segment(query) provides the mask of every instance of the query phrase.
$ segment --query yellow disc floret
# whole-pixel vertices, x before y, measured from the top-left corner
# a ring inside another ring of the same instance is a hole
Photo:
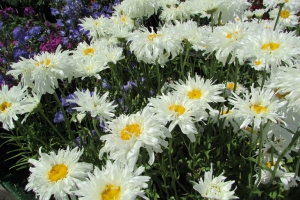
[[[250,106],[250,109],[254,111],[256,114],[265,113],[267,112],[267,108],[265,106],[257,104],[254,104]]]
[[[290,12],[286,10],[282,10],[280,14],[280,17],[284,19],[285,19],[289,18]]]
[[[271,43],[266,43],[261,46],[261,49],[265,50],[269,50],[274,51],[279,48],[280,44],[273,42],[269,42]]]
[[[6,102],[3,102],[0,106],[0,111],[2,112],[6,112],[7,108],[11,107],[13,105],[11,103],[4,101]]]
[[[93,55],[95,50],[93,49],[95,48],[87,48],[84,50],[84,54],[87,55]]]
[[[170,106],[169,107],[169,108],[170,111],[174,111],[178,114],[175,115],[179,116],[183,114],[184,114],[185,110],[186,110],[183,106],[174,104]]]
[[[54,165],[48,173],[48,179],[52,182],[57,182],[57,181],[62,179],[66,177],[68,173],[68,167],[66,165],[62,164],[57,164],[55,165]]]
[[[157,36],[162,36],[162,34],[158,34],[152,33],[147,36],[149,37],[147,37],[149,41],[153,41]]]
[[[198,89],[193,89],[189,91],[187,95],[189,99],[200,99],[202,96],[202,91]]]
[[[123,128],[120,134],[120,137],[124,140],[130,140],[134,134],[135,137],[138,137],[141,133],[140,125],[138,124],[131,124],[127,125],[124,129]]]
[[[105,188],[101,195],[101,199],[104,200],[120,200],[120,196],[121,190],[120,186],[115,186],[111,184],[107,184]]]

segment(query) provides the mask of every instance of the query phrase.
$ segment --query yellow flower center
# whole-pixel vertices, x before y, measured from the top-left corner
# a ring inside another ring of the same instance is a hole
[[[220,114],[220,115],[231,114],[233,113],[232,110],[223,110]]]
[[[126,17],[121,17],[121,21],[126,22]]]
[[[148,39],[149,41],[153,41],[157,36],[162,36],[162,34],[158,34],[152,33],[148,35]]]
[[[280,17],[285,19],[289,18],[290,12],[286,10],[282,10],[280,14]]]
[[[174,104],[170,106],[169,109],[170,111],[174,111],[178,114],[176,114],[177,116],[182,115],[185,111],[186,110],[183,106]]]
[[[200,99],[202,97],[202,93],[201,90],[197,89],[193,89],[189,91],[188,94],[187,93],[189,99]]]
[[[51,182],[55,182],[62,179],[66,177],[68,173],[68,167],[66,165],[62,164],[56,164],[58,165],[53,166],[49,172],[48,173],[48,178]]]
[[[120,186],[115,186],[111,184],[107,184],[105,188],[101,195],[101,199],[104,200],[120,200],[120,196],[121,190]]]
[[[250,107],[252,111],[253,109],[256,114],[265,113],[267,112],[267,108],[266,107],[262,105],[258,105],[254,104],[255,105],[251,105]]]
[[[232,37],[232,33],[228,33],[226,37],[226,38],[231,39]]]
[[[267,167],[270,168],[271,168],[271,167],[276,165],[276,162],[273,162],[273,163],[269,161],[269,162],[266,163]]]
[[[258,60],[256,61],[255,62],[256,67],[257,66],[261,64],[261,62],[262,61]]]
[[[227,82],[226,88],[230,90],[234,90],[235,84],[233,82],[229,82],[228,84]]]
[[[3,102],[0,106],[0,111],[2,112],[6,112],[6,109],[12,106],[12,104],[8,102]]]
[[[84,54],[87,55],[93,55],[94,53],[94,48],[87,48],[84,50]]]
[[[289,0],[284,0],[286,4],[287,2],[288,4]]]
[[[261,49],[265,50],[269,50],[274,51],[279,48],[280,44],[273,42],[269,42],[271,43],[266,43],[261,46]]]
[[[122,129],[120,137],[124,140],[130,140],[134,134],[135,137],[138,137],[141,133],[140,125],[138,124],[129,124],[131,125],[127,125],[124,129]]]
[[[44,65],[45,62],[47,68],[50,64],[51,62],[51,60],[50,59],[46,59],[46,62],[42,60],[43,61],[37,62],[35,64],[36,66],[43,65]]]

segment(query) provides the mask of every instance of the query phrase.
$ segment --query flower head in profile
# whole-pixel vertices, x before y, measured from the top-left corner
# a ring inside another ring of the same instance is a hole
[[[112,163],[112,162],[108,160],[105,167],[103,167],[101,171],[98,167],[95,167],[93,174],[88,172],[88,180],[78,184],[79,189],[75,193],[79,198],[79,200],[90,200],[94,199],[107,200],[133,200],[138,197],[142,197],[144,199],[148,199],[144,194],[144,189],[148,187],[147,183],[151,177],[145,176],[139,176],[144,172],[144,167],[140,167],[135,170],[127,165],[123,165],[117,162]]]
[[[205,198],[213,200],[218,199],[218,200],[237,199],[238,197],[234,195],[235,188],[233,191],[230,191],[233,183],[235,182],[233,181],[229,181],[225,182],[226,177],[223,176],[223,173],[221,174],[217,177],[213,177],[213,166],[211,163],[211,167],[210,171],[206,172],[205,171],[204,180],[201,178],[198,184],[197,182],[193,187],[196,191],[200,193],[203,198]]]
[[[27,161],[34,166],[29,169],[31,173],[28,179],[28,183],[25,189],[29,191],[31,190],[35,192],[36,196],[39,196],[40,199],[49,200],[53,194],[56,199],[69,199],[67,195],[73,195],[73,190],[76,189],[76,184],[82,181],[87,177],[86,173],[92,170],[93,166],[94,165],[82,162],[78,162],[80,157],[83,153],[83,149],[79,151],[78,146],[70,151],[69,147],[65,150],[60,149],[57,153],[52,151],[48,154],[41,152],[41,147],[39,151],[40,157],[38,160],[30,159]]]
[[[73,99],[69,99],[66,101],[70,102],[75,103],[79,106],[72,108],[83,114],[90,113],[91,117],[95,117],[99,116],[100,118],[100,123],[104,120],[111,120],[113,116],[114,118],[114,113],[116,105],[113,105],[113,102],[108,102],[107,100],[109,92],[107,92],[100,97],[101,96],[97,93],[97,89],[96,87],[92,93],[91,93],[88,88],[86,91],[81,91],[78,89],[74,92],[75,98]]]

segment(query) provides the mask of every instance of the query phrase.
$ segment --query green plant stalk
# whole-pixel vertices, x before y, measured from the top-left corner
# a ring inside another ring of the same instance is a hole
[[[282,9],[284,5],[284,3],[278,4],[279,6],[279,10],[275,23],[273,30],[274,31],[275,31],[279,20]]]
[[[184,72],[184,68],[186,64],[187,59],[189,54],[190,48],[191,50],[191,46],[188,41],[187,43],[186,41],[186,52],[183,62],[182,59],[180,59],[181,63],[180,62],[181,68],[180,76],[182,79],[185,75]]]
[[[97,134],[99,138],[101,137],[101,133],[100,133],[96,124],[96,121],[93,117],[92,121],[93,127]]]
[[[173,169],[172,156],[171,158],[172,154],[172,152],[171,151],[173,147],[172,146],[173,140],[172,137],[169,141],[169,152],[168,154],[169,158],[168,158],[170,166],[171,174],[172,181],[171,182],[172,187],[175,194],[175,199],[179,199],[178,197],[176,185],[176,177],[174,177]]]
[[[264,128],[261,123],[260,128],[259,143],[259,154],[257,158],[257,166],[259,166],[262,160],[262,150],[263,136],[263,132]],[[259,182],[260,184],[261,176],[261,170],[259,170],[259,174],[257,184],[256,186],[258,186]]]
[[[72,130],[70,126],[70,122],[69,119],[66,114],[65,110],[62,105],[56,92],[53,93],[53,94],[55,98],[55,99],[59,106],[62,111],[64,118],[65,124],[67,128],[69,134],[69,138],[73,140],[74,142],[75,140],[75,136],[73,134]]]
[[[283,151],[278,157],[277,161],[274,167],[272,174],[272,176],[268,184],[268,186],[272,183],[275,177],[276,173],[277,170],[281,161],[284,156],[294,145],[300,137],[300,131],[299,131],[295,133],[291,142]]]
[[[239,72],[239,63],[238,58],[236,58],[235,69],[235,74],[234,87],[233,92],[235,92],[237,87]]]
[[[156,68],[157,76],[157,85],[158,83],[157,88],[158,86],[157,90],[157,94],[155,95],[159,95],[160,94],[161,86],[161,81],[159,67],[160,67],[158,63],[156,63],[155,68]]]
[[[38,111],[41,115],[46,121],[53,129],[66,144],[67,142],[65,139],[57,129],[45,115],[42,110],[38,110]]]
[[[261,90],[263,88],[266,78],[266,69],[264,69],[262,82],[261,85]]]

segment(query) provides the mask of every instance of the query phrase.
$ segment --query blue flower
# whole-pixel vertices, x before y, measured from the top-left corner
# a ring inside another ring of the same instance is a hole
[[[23,29],[23,28],[19,26],[17,27],[12,31],[13,35],[13,39],[18,41],[19,43],[24,44],[25,42],[25,40],[24,39],[27,34],[26,33]]]
[[[59,123],[63,121],[64,121],[64,117],[61,110],[54,115],[54,119],[53,122],[55,123]]]
[[[0,22],[0,30],[4,29],[3,28],[3,22]]]
[[[39,26],[35,26],[31,28],[28,32],[31,36],[35,36],[41,33],[42,28]]]
[[[62,19],[55,19],[57,20],[56,25],[58,27],[63,27],[64,25],[62,21]]]
[[[60,14],[58,10],[55,8],[50,8],[51,10],[51,14],[54,16],[56,16]]]

